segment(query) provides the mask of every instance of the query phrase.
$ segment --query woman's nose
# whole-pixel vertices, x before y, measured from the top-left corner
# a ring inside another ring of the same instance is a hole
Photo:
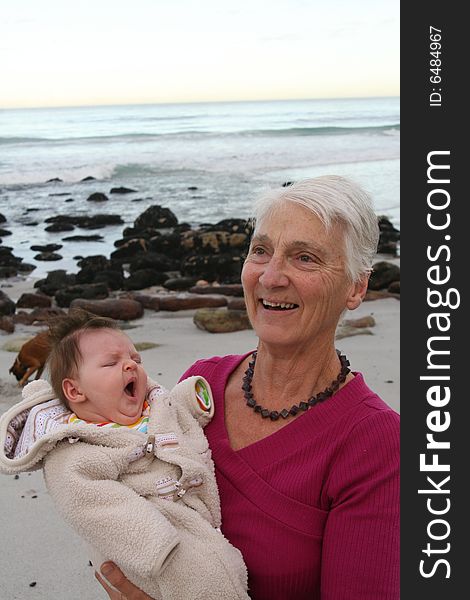
[[[273,257],[264,266],[263,271],[259,277],[259,281],[262,286],[267,289],[278,287],[284,287],[289,284],[289,280],[285,272],[285,264],[282,258]]]

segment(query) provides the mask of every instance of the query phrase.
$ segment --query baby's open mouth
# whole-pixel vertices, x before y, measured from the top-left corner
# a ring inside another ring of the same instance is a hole
[[[135,381],[130,381],[126,386],[124,389],[125,394],[132,397],[134,396],[135,385]]]
[[[291,310],[295,308],[298,308],[298,305],[293,303],[283,302],[273,302],[263,299],[260,300],[265,309],[272,310],[280,311],[287,310]]]

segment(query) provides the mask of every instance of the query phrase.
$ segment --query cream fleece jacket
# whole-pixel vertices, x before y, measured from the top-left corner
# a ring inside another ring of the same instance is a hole
[[[192,377],[180,383],[151,404],[147,434],[126,428],[102,428],[86,424],[64,424],[59,418],[66,408],[56,399],[48,381],[35,380],[24,388],[22,401],[7,411],[0,419],[0,472],[11,474],[43,467],[47,488],[62,516],[92,546],[94,564],[103,559],[114,560],[130,580],[156,600],[218,600],[247,599],[247,573],[240,552],[228,543],[220,531],[220,506],[210,450],[202,428],[213,416],[213,402],[210,394],[210,407],[201,407],[195,393],[195,385],[201,378],[209,391],[209,385],[202,377]],[[23,449],[25,439],[15,440],[23,443],[19,457],[14,457],[9,430],[30,431],[39,427],[44,435],[36,437]],[[44,414],[53,415],[48,421],[43,419]]]

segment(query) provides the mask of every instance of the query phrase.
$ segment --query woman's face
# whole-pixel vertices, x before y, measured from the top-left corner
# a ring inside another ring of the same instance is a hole
[[[319,219],[308,210],[294,203],[284,203],[277,208],[259,224],[251,243],[249,253],[242,270],[242,280],[248,314],[253,327],[261,342],[296,347],[333,341],[337,323],[345,307],[351,310],[359,305],[366,290],[367,282],[352,284],[347,276],[342,227],[336,223],[327,231]]]

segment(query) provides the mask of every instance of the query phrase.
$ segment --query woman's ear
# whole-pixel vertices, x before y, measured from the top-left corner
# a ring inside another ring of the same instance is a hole
[[[65,378],[62,383],[62,389],[65,396],[70,403],[76,403],[84,401],[86,399],[84,394],[81,392],[77,381],[69,378]]]
[[[369,278],[370,274],[365,274],[362,278],[351,286],[350,294],[347,299],[346,306],[348,310],[355,310],[362,302],[365,296],[367,291]]]

